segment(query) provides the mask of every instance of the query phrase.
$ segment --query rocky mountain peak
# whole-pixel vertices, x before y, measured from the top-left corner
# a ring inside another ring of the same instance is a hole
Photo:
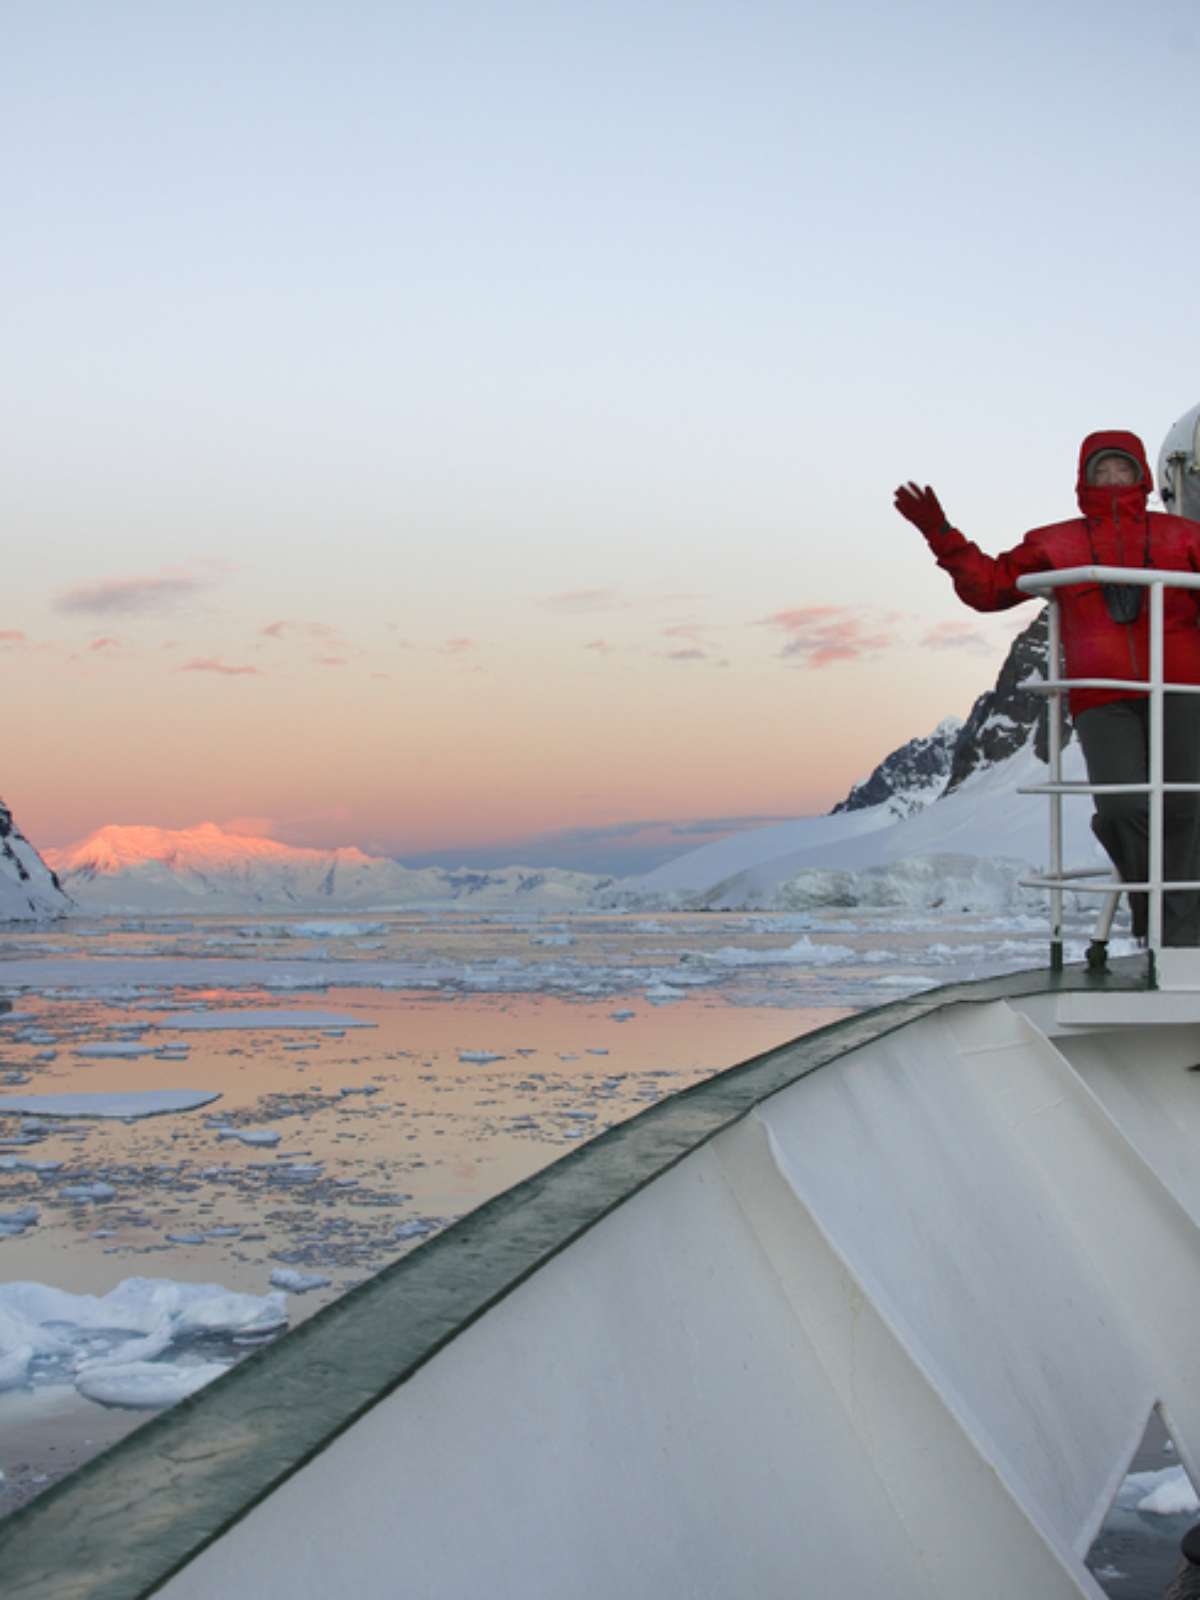
[[[71,908],[71,900],[63,890],[56,874],[50,870],[34,848],[18,829],[8,806],[0,800],[0,921],[60,916]]]
[[[955,742],[944,794],[952,793],[973,773],[1007,759],[1033,738],[1038,759],[1047,760],[1047,697],[1023,687],[1029,680],[1045,677],[1048,648],[1047,615],[1044,607],[1030,624],[1015,638],[993,688],[978,697]],[[1064,709],[1064,746],[1073,735],[1069,717]]]
[[[865,780],[853,786],[846,797],[832,808],[831,815],[886,805],[894,816],[902,818],[922,809],[943,792],[962,725],[959,719],[948,716],[929,735],[912,739],[886,756]]]

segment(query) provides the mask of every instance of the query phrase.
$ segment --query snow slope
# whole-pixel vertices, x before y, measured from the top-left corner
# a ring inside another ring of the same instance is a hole
[[[743,833],[683,856],[640,878],[620,881],[607,895],[608,902],[625,906],[797,910],[818,906],[900,906],[957,910],[1038,910],[1046,905],[1043,891],[1024,889],[1018,880],[1046,862],[1049,854],[1049,807],[1046,798],[1020,795],[1018,789],[1044,780],[1044,699],[1024,686],[1045,669],[1047,646],[1044,613],[1016,638],[992,688],[978,697],[967,721],[959,727],[949,720],[927,737],[910,741],[884,759],[831,813]],[[1082,796],[1064,802],[1064,852],[1069,866],[1107,868],[1107,861],[1090,832],[1091,800]],[[1080,747],[1069,735],[1063,758],[1067,778],[1085,777]]]

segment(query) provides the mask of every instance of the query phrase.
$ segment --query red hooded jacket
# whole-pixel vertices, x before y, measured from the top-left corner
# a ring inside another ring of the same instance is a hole
[[[978,611],[1004,610],[1030,598],[1015,587],[1017,578],[1040,571],[1094,565],[1200,572],[1200,523],[1146,509],[1152,481],[1142,442],[1133,433],[1111,430],[1090,434],[1081,444],[1076,495],[1083,517],[1032,529],[1014,549],[991,559],[953,527],[928,538],[939,564],[951,575],[958,597]],[[1111,620],[1100,585],[1086,584],[1059,590],[1066,677],[1146,680],[1149,675],[1149,600],[1145,598],[1138,621],[1127,625]],[[1166,588],[1164,599],[1165,679],[1169,682],[1200,684],[1200,592]],[[1141,467],[1141,481],[1129,486],[1094,486],[1086,482],[1086,464],[1093,455],[1110,449],[1130,455]],[[1095,688],[1071,691],[1072,714],[1118,699],[1138,697],[1138,692]]]

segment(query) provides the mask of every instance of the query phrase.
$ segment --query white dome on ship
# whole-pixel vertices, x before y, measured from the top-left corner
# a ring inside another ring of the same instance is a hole
[[[1177,420],[1168,432],[1161,448],[1157,465],[1157,481],[1164,505],[1169,512],[1200,521],[1200,403]]]

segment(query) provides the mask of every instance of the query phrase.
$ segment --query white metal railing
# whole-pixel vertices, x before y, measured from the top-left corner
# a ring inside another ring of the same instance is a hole
[[[1200,793],[1200,784],[1163,781],[1163,721],[1165,692],[1200,694],[1200,685],[1165,683],[1163,629],[1165,587],[1200,590],[1200,574],[1155,569],[1084,566],[1026,576],[1017,580],[1019,590],[1048,598],[1048,677],[1043,683],[1027,682],[1021,687],[1050,696],[1048,751],[1049,779],[1044,783],[1022,787],[1018,792],[1050,796],[1050,866],[1046,874],[1022,880],[1023,885],[1050,889],[1052,967],[1062,966],[1064,890],[1106,895],[1092,940],[1106,943],[1120,893],[1132,891],[1148,893],[1148,946],[1155,957],[1162,948],[1164,893],[1168,890],[1200,890],[1200,880],[1164,880],[1163,796],[1168,792]],[[1084,584],[1121,584],[1149,588],[1149,675],[1145,681],[1092,678],[1068,679],[1061,676],[1061,642],[1057,590]],[[1096,688],[1145,691],[1149,700],[1147,782],[1103,785],[1062,779],[1062,697],[1069,689]],[[1091,795],[1140,792],[1149,795],[1149,853],[1147,881],[1130,883],[1118,879],[1102,868],[1063,868],[1062,801],[1065,795]],[[1091,878],[1104,880],[1095,884],[1082,881]]]

